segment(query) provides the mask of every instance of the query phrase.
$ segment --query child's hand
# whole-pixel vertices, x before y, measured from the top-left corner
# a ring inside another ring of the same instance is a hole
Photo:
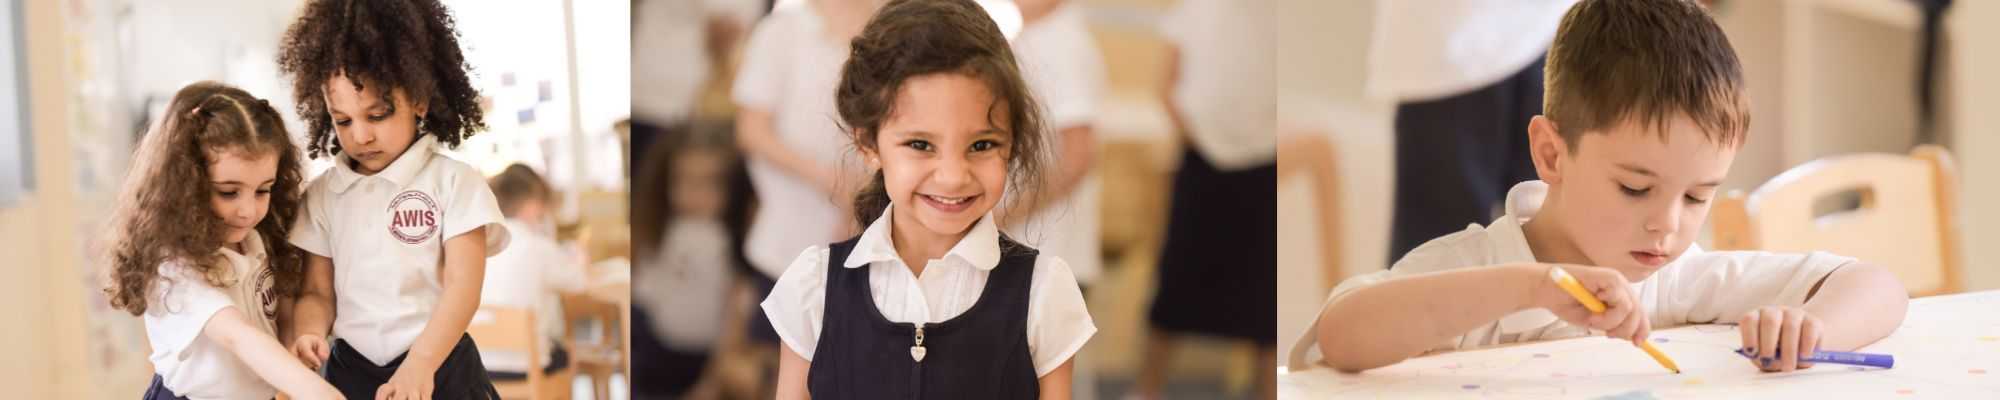
[[[431,400],[434,382],[435,369],[424,369],[405,363],[394,373],[389,381],[377,389],[375,400]]]
[[[294,340],[290,347],[290,351],[304,364],[310,369],[318,370],[329,356],[330,347],[323,336],[316,334],[300,334]]]
[[[1534,287],[1532,297],[1535,304],[1550,311],[1566,322],[1605,332],[1607,337],[1632,341],[1636,343],[1645,341],[1650,333],[1650,322],[1644,311],[1640,309],[1637,299],[1624,275],[1615,270],[1608,268],[1564,264],[1566,265],[1549,265],[1548,268],[1560,268],[1573,277],[1588,291],[1604,304],[1605,308],[1602,313],[1594,313],[1581,302],[1549,279],[1548,269],[1542,269],[1542,274],[1536,278],[1540,284]]]
[[[1813,364],[1801,361],[1799,357],[1816,352],[1825,326],[1819,319],[1801,308],[1785,306],[1767,306],[1747,312],[1738,322],[1743,347],[1753,352],[1754,358],[1749,361],[1763,371],[1772,372],[1781,372],[1810,368]]]

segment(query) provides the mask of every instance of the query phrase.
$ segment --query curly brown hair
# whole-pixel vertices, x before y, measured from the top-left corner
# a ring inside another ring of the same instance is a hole
[[[994,126],[1004,126],[1013,139],[1008,159],[1010,187],[1015,188],[1008,207],[1031,205],[1041,183],[1041,170],[1048,157],[1043,146],[1046,130],[1038,103],[1027,88],[1009,44],[994,21],[972,0],[895,0],[885,4],[851,43],[851,51],[836,89],[836,105],[843,128],[858,148],[876,151],[878,131],[894,112],[893,106],[901,84],[911,77],[942,73],[962,74],[983,81],[995,96],[996,102],[989,106],[988,118],[996,118]],[[890,202],[880,170],[856,196],[853,211],[857,223],[864,226],[879,217]]]
[[[241,89],[206,80],[188,85],[174,95],[163,118],[141,140],[108,227],[111,234],[102,256],[110,268],[105,292],[112,307],[140,316],[148,307],[148,290],[159,276],[158,267],[168,261],[184,263],[213,285],[229,285],[225,264],[217,257],[224,240],[223,222],[212,210],[209,168],[211,150],[278,157],[278,170],[271,191],[268,213],[254,228],[263,239],[273,281],[273,299],[297,296],[303,275],[304,254],[285,240],[289,223],[299,215],[303,203],[301,161],[276,109]]]
[[[346,75],[360,91],[362,85],[379,85],[383,103],[393,105],[392,92],[401,88],[412,103],[429,105],[426,113],[418,116],[420,134],[430,134],[447,148],[455,148],[466,138],[486,129],[478,93],[471,83],[471,69],[463,57],[451,12],[437,0],[314,0],[306,4],[301,15],[285,32],[278,60],[281,71],[290,77],[297,114],[306,124],[307,152],[310,157],[339,155],[341,148],[333,133],[332,119],[325,100],[325,87],[334,75]]]

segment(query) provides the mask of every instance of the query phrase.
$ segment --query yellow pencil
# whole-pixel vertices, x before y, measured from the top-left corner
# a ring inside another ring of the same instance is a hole
[[[1574,277],[1558,267],[1550,269],[1550,278],[1561,288],[1594,313],[1601,313],[1607,308],[1604,304],[1580,284]],[[1660,364],[1678,375],[1681,371],[1673,361],[1649,342],[1637,342],[1639,347]]]

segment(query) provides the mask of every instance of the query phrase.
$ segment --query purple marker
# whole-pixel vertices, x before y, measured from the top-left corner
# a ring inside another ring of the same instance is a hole
[[[1805,362],[1840,364],[1877,367],[1884,368],[1892,368],[1894,364],[1894,359],[1892,355],[1854,352],[1824,351],[1817,351],[1799,360]],[[1738,349],[1737,353],[1747,358],[1756,358],[1756,354],[1748,349]]]

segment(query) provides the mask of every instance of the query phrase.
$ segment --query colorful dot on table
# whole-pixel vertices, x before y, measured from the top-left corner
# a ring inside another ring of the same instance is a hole
[[[1895,393],[1902,395],[1908,395],[1913,394],[1913,390],[1911,389],[1898,389]]]
[[[1684,380],[1684,384],[1689,385],[1698,385],[1704,382],[1700,379],[1696,378],[1692,378],[1685,381]]]
[[[1567,377],[1567,375],[1563,373],[1553,373],[1552,372],[1551,377],[1556,378],[1562,378]]]
[[[1665,337],[1656,337],[1658,338],[1654,338],[1654,341],[1658,343],[1664,343],[1669,342],[1669,339]]]
[[[1986,373],[1986,369],[1974,368],[1968,371],[1968,373],[1982,375]]]
[[[1868,368],[1857,366],[1851,366],[1850,365],[1849,370],[1854,371],[1863,371],[1867,369]]]
[[[1548,354],[1544,353],[1536,353],[1531,357],[1536,358],[1547,358],[1551,357]]]
[[[1476,390],[1480,388],[1480,385],[1474,384],[1467,384],[1460,386],[1463,388],[1461,389],[1470,390]]]

